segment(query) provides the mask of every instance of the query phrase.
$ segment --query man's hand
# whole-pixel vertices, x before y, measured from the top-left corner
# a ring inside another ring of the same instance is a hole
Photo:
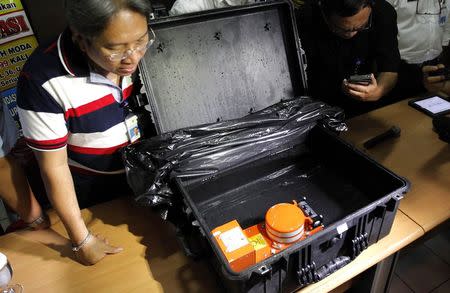
[[[371,75],[371,82],[367,85],[358,84],[349,82],[345,79],[343,80],[342,85],[343,92],[347,95],[357,100],[364,101],[376,101],[380,99],[382,95],[380,90],[376,79],[372,73]]]
[[[442,64],[438,64],[437,66],[425,66],[422,68],[423,76],[423,82],[424,86],[429,92],[436,93],[443,93],[447,95],[450,94],[450,86],[445,79],[445,76],[442,75],[438,76],[429,76],[429,73],[446,67]]]
[[[87,265],[92,265],[98,262],[103,259],[106,255],[111,254],[115,254],[123,251],[123,248],[110,245],[107,239],[98,235],[91,235],[90,237],[75,254],[80,263]]]

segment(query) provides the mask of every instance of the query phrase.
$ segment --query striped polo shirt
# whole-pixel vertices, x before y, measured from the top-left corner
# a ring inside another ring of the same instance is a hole
[[[107,174],[123,173],[125,169],[118,150],[129,143],[126,126],[124,122],[127,112],[123,105],[132,92],[132,82],[131,77],[123,77],[121,87],[115,86],[104,78],[97,76],[89,70],[87,59],[72,40],[70,30],[66,29],[51,46],[37,48],[26,62],[18,81],[17,98],[19,113],[25,139],[31,148],[40,151],[53,151],[67,148],[70,168],[75,170]]]

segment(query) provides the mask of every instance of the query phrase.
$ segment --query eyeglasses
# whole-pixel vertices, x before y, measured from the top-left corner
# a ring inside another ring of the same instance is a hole
[[[416,5],[416,14],[419,15],[440,15],[442,11],[443,8],[445,8],[446,0],[417,0]]]
[[[328,20],[323,10],[321,9],[322,16],[326,24],[327,24],[331,31],[335,33],[342,34],[352,33],[357,32],[355,33],[366,31],[370,29],[372,25],[372,13],[370,13],[368,20],[365,25],[359,28],[347,29],[342,28],[335,25],[328,21]]]
[[[144,44],[139,45],[134,48],[130,49],[126,49],[128,50],[122,52],[112,53],[105,56],[111,61],[121,61],[127,58],[135,53],[142,53],[144,52],[153,45],[156,39],[156,36],[153,30],[149,27],[148,28],[148,37],[149,37],[148,41]]]

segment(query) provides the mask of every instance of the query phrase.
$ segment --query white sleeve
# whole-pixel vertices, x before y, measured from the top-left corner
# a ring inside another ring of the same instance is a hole
[[[19,108],[19,114],[23,129],[23,133],[29,147],[41,151],[49,151],[62,149],[66,146],[68,137],[68,130],[66,126],[66,122],[64,118],[64,114],[56,113],[37,112],[29,110],[26,110]]]
[[[388,3],[392,5],[395,9],[396,11],[400,5],[401,0],[386,0]]]
[[[213,0],[177,0],[174,4],[169,12],[169,15],[173,16],[178,15],[195,12],[204,10],[213,9],[215,8]]]

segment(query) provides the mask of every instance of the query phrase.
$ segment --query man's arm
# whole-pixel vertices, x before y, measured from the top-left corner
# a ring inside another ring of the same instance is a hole
[[[46,152],[40,151],[34,151],[40,167],[42,176],[50,202],[62,221],[74,246],[83,245],[76,254],[81,263],[88,265],[94,264],[103,258],[106,254],[119,253],[122,249],[109,245],[106,240],[89,234],[89,232],[82,218],[76,195],[72,178],[68,164],[66,147],[59,150]]]
[[[395,86],[397,82],[398,74],[397,72],[380,72],[377,78],[378,88],[378,92],[379,98],[383,97],[384,96],[390,92]]]
[[[18,146],[18,132],[14,120],[7,107],[0,97],[0,197],[12,210],[16,212],[26,224],[34,223],[33,228],[38,229],[43,229],[48,228],[50,222],[44,221],[38,224],[39,219],[44,219],[45,216],[41,218],[42,210],[33,193],[28,183],[24,171],[18,162],[10,154],[16,151],[13,149]]]
[[[0,157],[0,196],[9,207],[17,213],[23,221],[28,224],[32,223],[37,219],[42,216],[42,210],[33,193],[29,185],[25,174],[22,168],[10,155],[4,157]],[[48,228],[50,224],[44,215],[44,221],[33,227],[36,230]]]
[[[67,230],[69,236],[74,243],[80,243],[86,236],[88,231],[81,216],[81,214],[75,192],[71,174],[69,168],[67,158],[67,152],[65,148],[56,151],[44,152],[38,151],[34,151],[40,167],[42,176],[48,195],[52,205],[57,212]]]

